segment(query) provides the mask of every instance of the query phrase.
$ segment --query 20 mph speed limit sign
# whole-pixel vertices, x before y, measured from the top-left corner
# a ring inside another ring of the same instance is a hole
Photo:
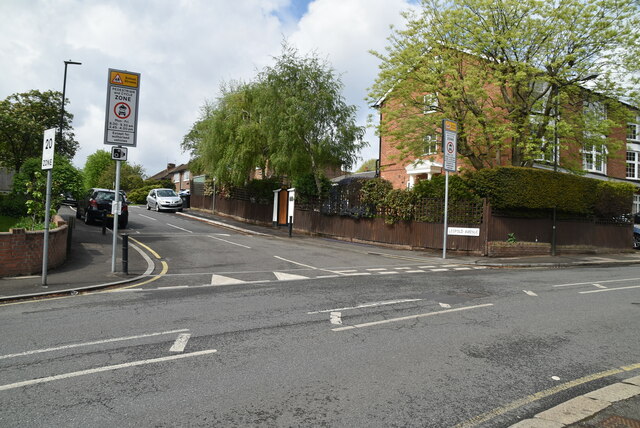
[[[444,119],[442,127],[444,160],[443,164],[445,171],[456,172],[457,168],[457,123],[449,120]]]

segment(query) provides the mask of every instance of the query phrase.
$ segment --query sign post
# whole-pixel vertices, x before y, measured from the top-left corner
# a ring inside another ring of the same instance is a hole
[[[49,239],[50,210],[51,206],[52,167],[53,169],[55,138],[56,128],[46,129],[44,133],[41,169],[47,171],[46,195],[45,210],[45,223],[43,249],[42,276],[41,286],[47,286],[48,257]]]
[[[112,148],[112,159],[116,160],[115,198],[112,204],[113,224],[113,236],[111,273],[115,272],[118,223],[122,203],[120,199],[120,176],[121,162],[127,158],[127,147],[137,147],[137,130],[140,78],[140,74],[123,70],[109,69],[108,73],[104,144],[117,146]]]
[[[446,119],[444,119],[442,123],[442,144],[444,155],[445,183],[445,197],[444,218],[443,241],[443,254],[442,258],[446,259],[447,238],[448,230],[448,198],[449,176],[449,172],[456,172],[457,168],[457,123]]]

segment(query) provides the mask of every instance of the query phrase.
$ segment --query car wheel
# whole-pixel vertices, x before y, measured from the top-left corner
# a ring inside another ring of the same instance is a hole
[[[160,212],[159,204],[157,202],[155,205],[155,210],[156,212]]]
[[[148,210],[152,209],[151,208],[148,202],[147,201],[146,208]]]
[[[80,211],[80,209],[78,208],[76,208],[76,213],[75,215],[76,219],[81,219],[82,217]]]
[[[640,249],[640,235],[634,233],[633,248],[636,249]]]
[[[88,211],[85,212],[84,223],[88,225],[93,224],[93,219]]]

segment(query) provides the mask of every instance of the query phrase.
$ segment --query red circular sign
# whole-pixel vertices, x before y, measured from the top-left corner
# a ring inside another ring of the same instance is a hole
[[[449,141],[446,146],[447,151],[449,154],[453,154],[454,152],[454,146],[453,142]]]
[[[114,107],[114,113],[118,118],[122,119],[126,119],[130,116],[131,112],[131,109],[129,105],[123,102],[118,102]]]

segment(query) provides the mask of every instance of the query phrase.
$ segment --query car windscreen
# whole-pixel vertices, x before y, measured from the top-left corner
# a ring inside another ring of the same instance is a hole
[[[115,198],[115,192],[102,191],[98,191],[95,198],[96,200],[109,201],[113,201]]]
[[[156,192],[157,194],[157,196],[164,197],[174,197],[178,195],[172,190],[168,189],[161,189]]]

